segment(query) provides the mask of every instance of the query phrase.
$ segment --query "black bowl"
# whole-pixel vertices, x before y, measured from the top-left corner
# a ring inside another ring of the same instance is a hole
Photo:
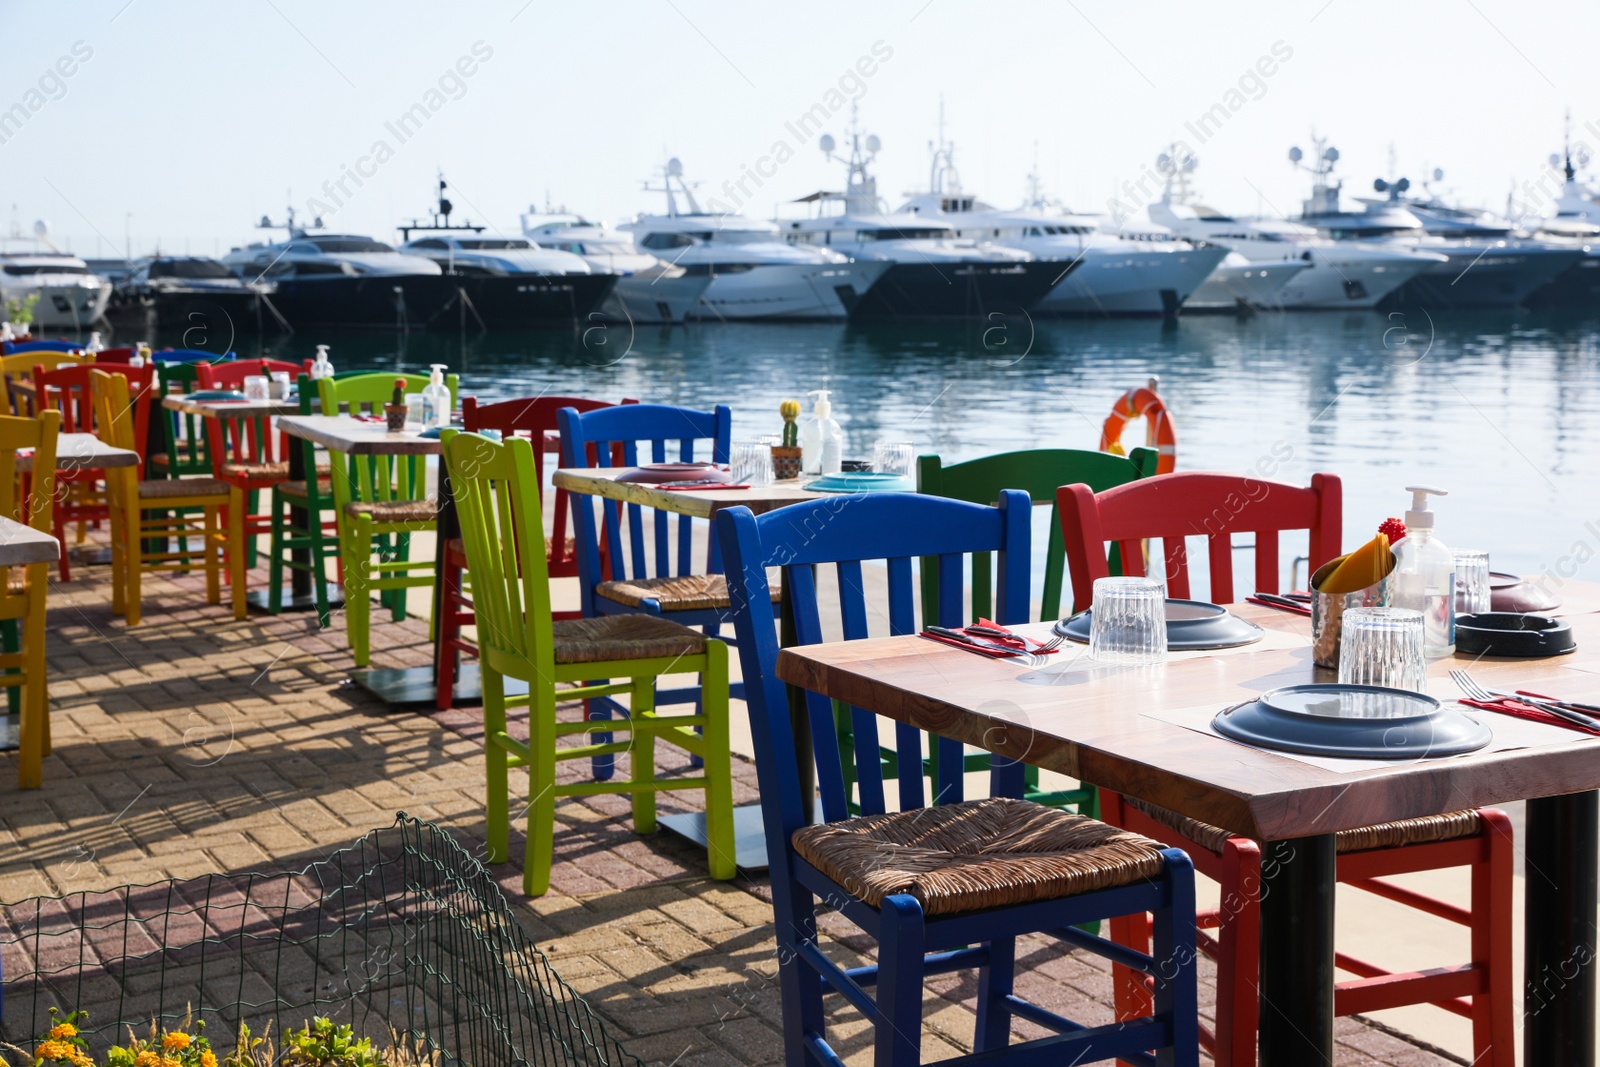
[[[1569,622],[1546,616],[1503,612],[1458,615],[1456,625],[1456,647],[1458,652],[1473,655],[1526,658],[1546,657],[1570,653],[1577,648]]]

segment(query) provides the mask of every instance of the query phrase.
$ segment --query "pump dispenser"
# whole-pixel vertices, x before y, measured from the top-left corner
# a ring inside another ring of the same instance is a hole
[[[316,347],[316,355],[309,370],[309,376],[313,381],[331,377],[335,374],[334,368],[328,358],[329,345],[319,343]]]
[[[86,352],[97,354],[105,349],[100,332],[96,331],[91,331],[90,337],[85,349]]]
[[[442,429],[448,426],[452,407],[452,397],[444,380],[445,364],[431,364],[432,370],[429,384],[422,390],[423,410],[423,429],[438,428]]]
[[[842,432],[838,422],[831,417],[830,389],[808,391],[807,395],[816,398],[813,408],[814,417],[801,428],[801,447],[804,472],[810,474],[831,474],[841,471],[842,451]]]
[[[1415,485],[1406,487],[1413,495],[1412,507],[1405,512],[1406,536],[1393,547],[1397,563],[1388,580],[1390,606],[1420,611],[1424,618],[1424,653],[1429,658],[1439,658],[1455,652],[1455,589],[1454,554],[1434,536],[1434,514],[1428,507],[1428,496],[1446,496],[1446,491],[1429,486]]]

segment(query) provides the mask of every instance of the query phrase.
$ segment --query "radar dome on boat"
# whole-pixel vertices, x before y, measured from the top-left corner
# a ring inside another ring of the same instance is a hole
[[[1444,175],[1442,168],[1436,167],[1431,174],[1434,181],[1439,181],[1443,179]]]
[[[1374,180],[1373,187],[1375,191],[1381,193],[1387,191],[1388,187],[1388,183],[1380,177]]]
[[[826,154],[832,154],[836,147],[836,142],[832,135],[824,133],[819,140],[819,148]]]
[[[668,177],[680,177],[684,171],[679,157],[671,157],[666,164],[666,172]]]
[[[865,147],[869,153],[875,154],[881,150],[881,140],[876,134],[869,134],[865,140]]]
[[[1337,162],[1340,157],[1339,149],[1331,146],[1324,151],[1324,159],[1330,163]]]
[[[1302,151],[1298,146],[1294,146],[1289,149],[1288,157],[1291,162],[1297,164],[1302,161],[1303,157]]]
[[[49,234],[50,228],[48,222],[42,219],[37,219],[33,225],[33,232],[35,236],[41,239],[45,238]]]
[[[1172,157],[1168,154],[1163,152],[1156,157],[1156,165],[1158,172],[1165,174],[1170,173],[1173,169],[1173,162]]]
[[[1548,161],[1551,168],[1556,168],[1560,167],[1562,161],[1559,153],[1553,153],[1548,157]]]

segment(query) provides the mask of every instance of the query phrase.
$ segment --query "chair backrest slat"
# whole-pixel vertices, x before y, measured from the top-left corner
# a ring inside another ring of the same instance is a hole
[[[940,563],[935,598],[944,619],[960,626],[964,591],[962,557],[976,553],[996,553],[1000,597],[995,611],[1002,623],[1026,621],[1030,576],[1030,501],[1024,492],[1005,491],[995,507],[914,494],[875,494],[794,504],[758,518],[741,506],[720,511],[715,524],[726,567],[758,766],[771,861],[776,869],[786,867],[789,837],[801,824],[803,806],[787,688],[777,677],[778,641],[767,567],[781,567],[798,645],[825,640],[813,567],[833,562],[838,579],[839,614],[846,638],[865,633],[872,614],[865,601],[864,561],[885,561],[888,574],[888,615],[892,633],[915,633],[913,558],[935,557]],[[850,816],[852,798],[864,815],[883,812],[886,800],[880,763],[880,718],[859,708],[839,709],[816,693],[806,692],[805,700],[823,816],[830,822]],[[900,810],[958,800],[965,796],[963,746],[954,739],[937,739],[937,771],[930,790],[924,783],[928,739],[912,726],[896,722],[892,730]],[[848,716],[859,796],[847,794],[835,714]],[[1018,795],[1022,778],[1010,761],[994,759],[990,787]]]
[[[121,378],[128,383],[131,408],[127,413],[131,419],[129,443],[116,445],[138,451],[142,465],[146,453],[149,410],[154,394],[154,366],[133,367],[123,364],[96,364],[62,365],[54,369],[37,368],[34,373],[36,411],[52,407],[62,413],[62,432],[93,432],[106,441],[106,428],[101,425],[98,410],[92,399],[90,376],[95,371]]]
[[[1206,537],[1212,602],[1229,603],[1235,599],[1232,536],[1237,533],[1254,534],[1256,555],[1254,578],[1257,592],[1278,592],[1281,583],[1279,537],[1285,531],[1308,530],[1311,571],[1339,553],[1342,517],[1342,486],[1336,474],[1314,474],[1308,488],[1246,476],[1207,472],[1181,472],[1135,482],[1098,493],[1083,484],[1063,486],[1058,493],[1066,552],[1078,611],[1092,603],[1092,580],[1107,575],[1106,542],[1120,543],[1127,573],[1144,573],[1137,549],[1142,538],[1163,541],[1168,596],[1190,598],[1191,580],[1185,537]]]
[[[252,376],[270,377],[271,373],[286,373],[292,382],[307,369],[302,363],[268,359],[245,359],[216,363],[201,361],[196,364],[200,389],[242,389],[245,378]]]
[[[62,421],[61,412],[47,409],[34,417],[0,416],[0,514],[44,532],[52,532],[53,506],[56,488],[56,462],[58,438]],[[26,475],[27,492],[24,497],[21,492],[24,481],[17,473],[18,449],[32,449],[32,471]]]

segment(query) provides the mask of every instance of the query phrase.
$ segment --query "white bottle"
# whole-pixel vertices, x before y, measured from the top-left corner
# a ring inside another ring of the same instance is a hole
[[[100,332],[96,331],[92,331],[85,350],[86,352],[96,354],[104,350],[105,347],[102,340]]]
[[[134,367],[140,367],[144,366],[151,352],[148,346],[140,342],[129,356],[128,365]]]
[[[17,335],[14,330],[13,324],[8,320],[0,321],[0,342],[10,342],[15,341]]]
[[[316,346],[316,355],[309,371],[310,380],[318,380],[332,377],[335,373],[334,368],[328,358],[328,345],[320,344]]]
[[[1455,650],[1455,595],[1454,554],[1433,534],[1434,514],[1427,506],[1429,495],[1445,496],[1446,491],[1428,486],[1410,486],[1406,489],[1414,495],[1412,508],[1405,513],[1406,536],[1394,546],[1396,565],[1389,580],[1389,606],[1420,611],[1424,618],[1424,655],[1431,659],[1452,655]]]
[[[813,408],[814,417],[801,427],[802,464],[805,473],[825,475],[840,472],[842,460],[842,432],[838,422],[831,418],[830,389],[811,390],[806,395],[816,397]]]
[[[430,383],[422,390],[423,414],[422,420],[424,429],[448,427],[452,408],[452,399],[450,391],[444,380],[445,364],[432,364]]]

